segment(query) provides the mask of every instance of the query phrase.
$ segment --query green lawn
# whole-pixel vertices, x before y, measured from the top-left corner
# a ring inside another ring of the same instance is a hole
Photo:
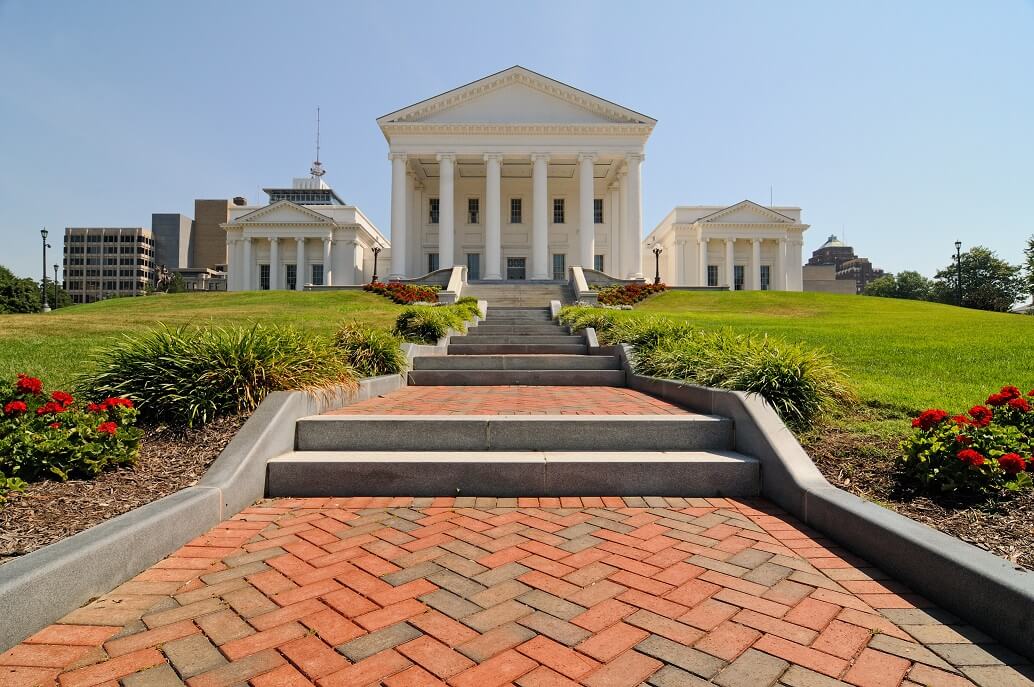
[[[1004,384],[1016,384],[1026,391],[1034,386],[1034,317],[977,311],[938,304],[892,299],[812,293],[762,292],[668,292],[652,297],[636,306],[635,312],[680,317],[707,327],[729,327],[737,331],[764,333],[826,349],[849,374],[863,402],[910,413],[928,407],[940,406],[950,411],[964,411]]]
[[[390,326],[401,307],[380,296],[359,291],[307,292],[276,291],[270,292],[173,294],[110,300],[60,309],[48,314],[20,315],[0,315],[0,378],[13,378],[18,371],[40,376],[50,389],[68,386],[71,379],[82,370],[88,355],[124,333],[150,329],[162,324],[226,325],[259,322],[265,324],[286,324],[330,334],[342,320],[358,320],[376,325]]]

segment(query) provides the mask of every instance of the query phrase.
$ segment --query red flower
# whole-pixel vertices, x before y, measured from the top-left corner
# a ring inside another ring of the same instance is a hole
[[[939,409],[929,409],[924,411],[916,418],[912,421],[912,427],[920,428],[924,430],[929,430],[944,421],[948,417],[948,413]]]
[[[54,401],[50,401],[39,407],[36,410],[37,415],[54,414],[65,412],[66,407]]]
[[[986,404],[993,406],[1000,406],[1005,405],[1010,398],[1008,395],[1001,393],[995,393],[987,397]]]
[[[74,400],[72,396],[66,392],[62,391],[56,391],[51,394],[52,400],[64,406],[66,406],[74,402]]]
[[[104,401],[103,405],[108,408],[122,406],[122,407],[133,408],[133,403],[129,398],[110,397]]]
[[[49,428],[56,429],[60,428],[62,426],[60,422],[53,422],[48,425]]]
[[[1018,410],[1025,413],[1030,411],[1030,405],[1027,400],[1021,397],[1017,397],[1009,400],[1007,404],[1009,407]]]
[[[41,380],[37,378],[27,376],[23,374],[17,374],[16,391],[20,393],[37,395],[41,393],[43,386]]]
[[[97,428],[97,431],[100,433],[109,435],[115,435],[117,431],[117,423],[110,421],[101,423]]]
[[[959,414],[954,416],[951,418],[954,423],[958,425],[963,426],[971,424],[970,418],[963,414]]]
[[[1012,386],[1003,386],[1000,390],[1000,395],[1004,396],[1008,399],[1017,398],[1021,395],[1019,388]]]
[[[966,448],[957,453],[957,458],[971,466],[977,467],[983,465],[985,461],[985,457],[982,454],[975,450]]]
[[[4,408],[4,415],[13,416],[27,412],[27,406],[25,402],[18,400],[7,402]]]
[[[1024,471],[1026,467],[1024,459],[1019,455],[1015,453],[1007,453],[998,458],[998,463],[1005,472],[1011,475],[1014,475]]]
[[[972,438],[968,436],[964,435],[957,435],[955,441],[959,444],[966,446],[970,445],[972,442]]]
[[[973,419],[973,425],[977,427],[986,427],[991,421],[993,417],[993,412],[985,406],[973,406],[968,412]]]
[[[87,404],[87,411],[91,413],[100,413],[106,411],[107,405],[91,402]]]

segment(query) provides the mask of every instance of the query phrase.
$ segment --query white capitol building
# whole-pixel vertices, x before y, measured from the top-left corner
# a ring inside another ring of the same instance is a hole
[[[268,205],[234,207],[226,224],[229,290],[303,288],[307,284],[330,286],[367,283],[374,274],[373,247],[380,246],[379,278],[418,278],[432,272],[463,265],[468,280],[567,280],[570,267],[597,271],[599,278],[638,279],[654,276],[654,247],[660,247],[661,278],[672,286],[721,286],[742,289],[802,290],[802,232],[800,207],[765,207],[746,200],[732,206],[678,206],[643,239],[641,171],[647,142],[657,120],[518,66],[516,66],[380,117],[377,121],[387,141],[391,168],[391,208],[390,243],[358,208],[342,202],[317,171],[311,178],[295,179],[290,188],[270,188]]]

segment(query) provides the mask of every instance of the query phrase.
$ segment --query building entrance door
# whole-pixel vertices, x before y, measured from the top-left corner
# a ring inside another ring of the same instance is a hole
[[[507,257],[507,263],[506,280],[526,280],[526,258],[522,257]]]

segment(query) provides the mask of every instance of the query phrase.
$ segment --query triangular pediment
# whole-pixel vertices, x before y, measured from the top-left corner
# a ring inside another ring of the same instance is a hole
[[[382,127],[391,124],[547,124],[610,125],[621,124],[654,126],[655,120],[639,113],[516,65],[511,68],[381,117],[378,122]]]
[[[311,209],[307,206],[303,206],[286,200],[281,200],[237,218],[236,223],[261,223],[294,224],[334,223],[332,219]]]
[[[744,224],[773,223],[793,223],[797,222],[792,218],[748,200],[744,200],[736,204],[700,218],[698,221],[703,223]]]

